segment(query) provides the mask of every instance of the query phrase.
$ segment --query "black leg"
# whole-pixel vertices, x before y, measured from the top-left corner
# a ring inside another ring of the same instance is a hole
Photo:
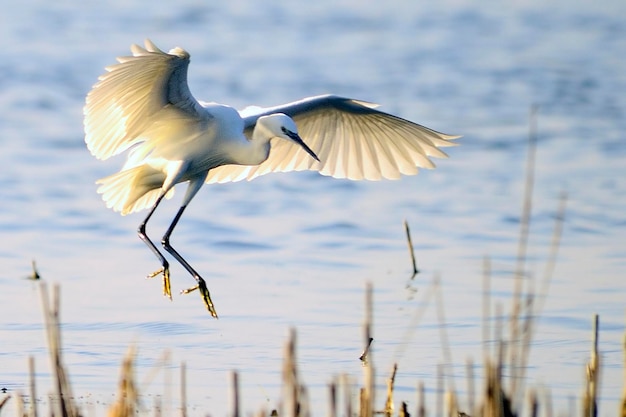
[[[209,312],[214,318],[218,318],[217,314],[204,280],[191,266],[170,244],[170,236],[181,217],[187,205],[183,205],[179,209],[176,215],[167,230],[162,239],[162,244],[165,250],[171,254],[193,277],[197,282],[197,286],[187,290],[184,290],[183,293],[187,293],[198,289]]]
[[[164,196],[162,194],[157,200],[144,220],[138,228],[138,234],[141,240],[145,242],[146,244],[159,260],[162,266],[162,268],[148,275],[148,278],[152,278],[160,274],[163,274],[163,293],[171,299],[172,299],[171,290],[169,268],[169,264],[163,255],[148,237],[145,231],[147,222],[151,217]]]

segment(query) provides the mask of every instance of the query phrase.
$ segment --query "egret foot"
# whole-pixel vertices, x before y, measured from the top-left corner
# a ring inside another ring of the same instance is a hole
[[[199,285],[195,285],[195,286],[180,291],[180,294],[188,294],[198,289],[199,287]]]
[[[163,294],[171,300],[172,300],[169,267],[163,267],[147,275],[147,278],[153,278],[163,273]]]
[[[199,290],[204,302],[207,309],[213,318],[214,316],[217,320],[218,316],[213,303],[211,299],[210,293],[203,278],[199,277],[196,277],[198,283],[196,286],[183,290],[181,290],[181,294],[188,294],[196,290]]]

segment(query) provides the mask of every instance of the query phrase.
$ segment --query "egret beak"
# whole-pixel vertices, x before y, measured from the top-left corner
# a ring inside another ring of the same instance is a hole
[[[306,144],[297,133],[289,131],[285,132],[288,137],[303,148],[309,155],[319,162],[320,162],[319,158],[318,157]]]

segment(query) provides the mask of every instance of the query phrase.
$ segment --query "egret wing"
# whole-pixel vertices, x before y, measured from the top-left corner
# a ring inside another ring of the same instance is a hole
[[[145,40],[145,49],[137,45],[131,45],[132,56],[118,57],[118,64],[107,67],[107,73],[102,75],[87,96],[84,111],[85,142],[93,155],[99,159],[105,159],[122,152],[134,144],[147,139],[141,135],[156,119],[155,115],[169,106],[191,118],[207,117],[206,113],[190,92],[187,83],[187,71],[189,63],[189,54],[181,48],[176,48],[165,54],[149,40]]]
[[[224,182],[250,179],[272,172],[315,170],[324,175],[355,180],[397,179],[402,175],[415,175],[419,168],[434,169],[431,157],[446,158],[446,154],[438,148],[457,145],[451,141],[459,137],[444,134],[376,109],[377,105],[362,101],[329,95],[307,98],[308,99],[262,110],[246,109],[246,133],[250,138],[257,119],[263,115],[281,112],[293,118],[304,141],[319,157],[320,162],[316,161],[299,146],[289,141],[273,139],[269,158],[258,166],[241,166],[229,165],[210,170],[207,182]]]

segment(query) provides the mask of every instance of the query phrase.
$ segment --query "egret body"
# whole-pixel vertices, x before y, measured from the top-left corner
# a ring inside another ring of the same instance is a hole
[[[415,174],[419,168],[435,168],[429,157],[447,157],[440,147],[453,146],[457,136],[446,135],[378,110],[371,103],[329,95],[313,97],[270,108],[249,108],[239,112],[232,107],[215,103],[201,103],[192,96],[187,83],[189,54],[179,47],[165,53],[147,39],[144,48],[137,45],[131,46],[132,56],[119,57],[117,64],[108,67],[88,94],[84,111],[85,140],[88,148],[97,159],[106,159],[129,150],[126,162],[120,172],[96,181],[106,205],[124,215],[149,208],[149,212],[139,227],[138,234],[160,261],[161,268],[148,276],[163,275],[164,294],[171,297],[169,263],[161,252],[146,234],[146,225],[163,198],[172,196],[176,184],[184,182],[188,184],[181,206],[162,238],[162,245],[195,279],[206,306],[212,316],[218,317],[204,280],[170,244],[170,236],[188,204],[205,182],[209,183],[248,180],[270,172],[316,170],[322,174],[340,178],[377,180]]]

